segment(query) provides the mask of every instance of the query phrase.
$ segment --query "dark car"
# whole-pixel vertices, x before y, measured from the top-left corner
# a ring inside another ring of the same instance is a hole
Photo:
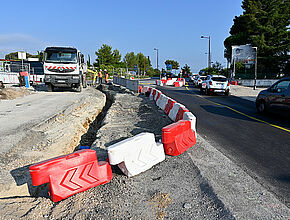
[[[258,95],[256,99],[256,106],[259,113],[264,113],[269,110],[272,109],[276,109],[285,110],[290,112],[290,77],[286,77],[278,81],[272,85],[272,86],[265,90],[262,90]]]

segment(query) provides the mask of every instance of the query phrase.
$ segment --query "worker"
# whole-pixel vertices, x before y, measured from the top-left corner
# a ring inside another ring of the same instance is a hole
[[[108,83],[108,77],[109,75],[107,70],[106,69],[104,70],[105,74],[105,81],[107,85]]]
[[[99,84],[103,83],[102,82],[102,69],[100,69],[99,72]]]

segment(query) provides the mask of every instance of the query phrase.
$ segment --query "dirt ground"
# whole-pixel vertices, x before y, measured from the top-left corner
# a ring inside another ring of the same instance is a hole
[[[106,98],[104,94],[97,90],[89,87],[83,94],[76,94],[72,93],[60,94],[58,99],[74,97],[77,96],[73,104],[65,105],[64,110],[58,109],[56,114],[44,120],[39,119],[40,123],[30,122],[26,124],[20,124],[21,127],[14,130],[14,134],[6,133],[6,135],[1,132],[1,136],[0,140],[6,148],[0,152],[0,200],[2,203],[5,199],[15,197],[38,196],[41,191],[36,187],[32,186],[28,169],[30,164],[54,157],[72,152],[79,145],[82,135],[86,133],[89,128],[89,124],[95,120],[105,105]],[[43,98],[56,96],[59,94],[48,94],[42,93],[39,97]],[[29,108],[29,105],[22,103],[20,111],[24,112],[23,108]],[[11,116],[3,114],[3,117],[11,117]],[[19,117],[19,120],[24,120],[24,118]],[[56,103],[56,98],[52,100]],[[36,103],[31,102],[31,106]],[[34,96],[31,95],[30,100]],[[10,126],[7,123],[5,126]]]
[[[0,101],[3,100],[10,100],[15,99],[19,97],[23,97],[23,96],[31,94],[31,92],[25,88],[20,88],[17,87],[13,88],[6,88],[0,89]]]
[[[175,157],[167,156],[164,162],[156,165],[151,169],[134,177],[129,178],[122,174],[117,166],[112,166],[113,174],[113,179],[107,184],[96,187],[75,195],[57,203],[53,203],[48,196],[46,186],[33,187],[34,195],[0,198],[0,219],[112,219],[233,219],[233,217],[217,197],[208,183],[200,174],[199,170],[193,163],[188,153]],[[108,98],[104,110],[89,127],[87,132],[81,137],[80,144],[90,145],[91,149],[96,150],[99,160],[105,160],[107,156],[106,148],[119,141],[143,132],[150,132],[154,133],[157,141],[161,139],[161,128],[173,122],[162,112],[156,107],[155,103],[142,95],[135,94],[119,87],[110,86],[109,88],[104,85],[102,89]],[[58,123],[57,119],[52,123]],[[72,139],[76,136],[71,134]]]

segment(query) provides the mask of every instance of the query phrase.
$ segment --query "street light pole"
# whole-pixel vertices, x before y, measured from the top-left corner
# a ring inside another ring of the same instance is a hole
[[[157,70],[159,70],[158,59],[159,53],[159,49],[157,48],[155,48],[153,49],[157,51]],[[160,75],[160,80],[161,78],[161,73]]]
[[[210,46],[211,48],[210,40],[210,36],[201,36],[201,38],[205,38],[209,40],[209,45],[208,60],[208,67],[210,71],[211,65],[211,53]]]
[[[257,76],[257,47],[252,47],[256,50],[255,59],[255,75],[254,84],[254,88],[252,89],[256,90]]]

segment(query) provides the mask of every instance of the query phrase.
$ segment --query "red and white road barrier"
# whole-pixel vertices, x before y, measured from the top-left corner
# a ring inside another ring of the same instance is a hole
[[[195,135],[196,133],[196,117],[190,112],[184,112],[182,120],[187,120],[191,122],[191,128],[194,132],[195,130]]]
[[[161,109],[164,111],[165,109],[165,107],[168,101],[168,97],[167,97],[163,94],[161,94],[159,99],[157,100],[156,105]]]
[[[196,138],[195,131],[192,131],[190,121],[187,121],[181,120],[179,121],[174,123],[163,128],[162,131],[162,141],[166,154],[174,156],[180,155],[181,154],[196,144]]]
[[[43,184],[48,183],[49,194],[53,202],[57,202],[75,194],[86,190],[93,187],[110,182],[113,177],[111,167],[107,162],[103,161],[99,163],[97,159],[96,151],[88,149],[86,150],[80,150],[70,154],[54,158],[41,162],[34,164],[29,167],[29,171],[31,176],[33,186],[38,186]]]
[[[109,146],[108,151],[109,161],[111,165],[117,165],[121,169],[124,174],[130,177],[136,175],[149,169],[156,164],[159,163],[165,159],[165,155],[163,145],[160,143],[155,143],[155,138],[153,133],[147,133],[145,132],[124,140],[113,145]]]

